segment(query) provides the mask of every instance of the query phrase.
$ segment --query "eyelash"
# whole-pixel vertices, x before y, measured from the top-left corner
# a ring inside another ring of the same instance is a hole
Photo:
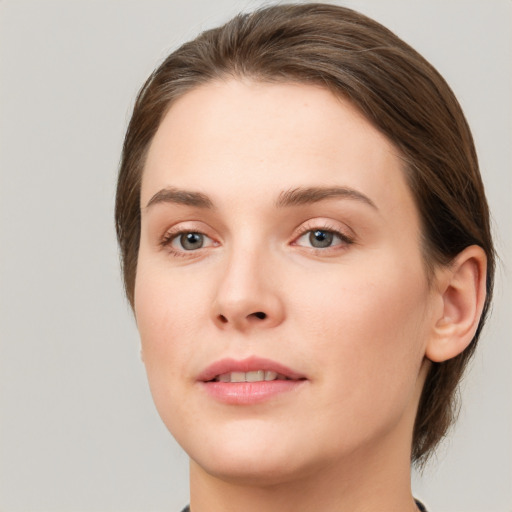
[[[162,248],[164,248],[170,252],[172,256],[181,257],[190,257],[193,253],[198,251],[182,249],[183,250],[177,250],[172,247],[173,241],[185,234],[198,234],[212,240],[208,235],[199,230],[189,229],[180,229],[176,230],[171,230],[166,232],[162,238],[159,244]]]
[[[343,245],[351,245],[355,243],[354,237],[350,236],[336,228],[327,224],[317,225],[309,225],[305,224],[300,230],[298,234],[294,238],[293,245],[297,245],[296,242],[305,235],[313,232],[318,231],[332,234],[340,239]],[[311,247],[315,252],[322,252],[324,253],[337,247],[336,245],[323,248],[319,248]]]
[[[159,245],[169,251],[172,256],[181,257],[189,257],[204,247],[201,247],[195,250],[177,250],[172,247],[172,242],[182,235],[195,233],[203,236],[213,241],[213,245],[219,245],[213,239],[201,231],[192,229],[179,229],[175,231],[173,230],[166,232],[160,241]],[[303,226],[294,238],[292,245],[298,246],[296,242],[306,234],[318,231],[331,234],[339,238],[343,245],[351,245],[355,242],[354,238],[327,224],[320,225],[307,225]],[[337,247],[337,245],[321,248],[310,247],[314,251],[324,253]]]

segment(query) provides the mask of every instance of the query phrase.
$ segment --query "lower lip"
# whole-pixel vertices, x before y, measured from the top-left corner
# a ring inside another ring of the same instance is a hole
[[[273,381],[243,382],[237,383],[227,383],[214,381],[201,383],[206,392],[213,398],[224,403],[234,405],[249,405],[261,403],[269,400],[281,394],[296,390],[304,384],[305,380],[275,380]]]

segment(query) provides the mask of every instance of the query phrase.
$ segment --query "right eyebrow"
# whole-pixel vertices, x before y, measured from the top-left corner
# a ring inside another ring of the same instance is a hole
[[[347,187],[338,187],[340,186],[330,187],[317,186],[315,187],[300,187],[281,192],[276,203],[276,207],[285,207],[316,203],[327,199],[334,198],[350,199],[362,202],[370,206],[376,210],[378,209],[374,202],[367,196],[355,189]]]
[[[160,190],[154,194],[148,202],[145,208],[148,208],[156,204],[167,203],[179,204],[184,205],[208,209],[213,209],[214,205],[208,196],[202,193],[198,192],[185,190],[174,187],[167,187]]]

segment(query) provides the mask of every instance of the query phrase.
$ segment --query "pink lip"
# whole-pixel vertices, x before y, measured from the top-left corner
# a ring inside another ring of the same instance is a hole
[[[268,359],[253,356],[242,360],[237,360],[229,358],[223,359],[215,362],[202,371],[197,378],[198,381],[207,382],[212,380],[219,375],[232,372],[247,372],[261,370],[268,371],[272,371],[285,376],[289,379],[294,380],[304,379],[305,376],[279,363]]]
[[[264,402],[284,392],[295,390],[302,386],[306,380],[305,376],[277,362],[267,359],[253,356],[242,360],[238,360],[227,358],[218,361],[209,366],[198,375],[197,380],[209,396],[220,402],[233,405],[249,405]],[[218,382],[214,380],[218,375],[233,372],[248,372],[257,370],[272,371],[284,376],[288,379],[286,381],[281,379],[270,381],[233,383]]]

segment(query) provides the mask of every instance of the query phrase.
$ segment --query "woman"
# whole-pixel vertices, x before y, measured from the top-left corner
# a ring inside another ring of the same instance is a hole
[[[410,511],[424,508],[411,497],[410,461],[420,464],[429,456],[452,422],[454,391],[475,348],[491,299],[494,261],[488,210],[471,135],[458,103],[443,79],[423,58],[381,25],[348,9],[324,4],[279,5],[238,17],[179,48],[151,75],[139,94],[125,140],[117,190],[116,219],[126,290],[137,320],[152,395],[165,424],[190,457],[191,511],[241,510],[369,510]]]

